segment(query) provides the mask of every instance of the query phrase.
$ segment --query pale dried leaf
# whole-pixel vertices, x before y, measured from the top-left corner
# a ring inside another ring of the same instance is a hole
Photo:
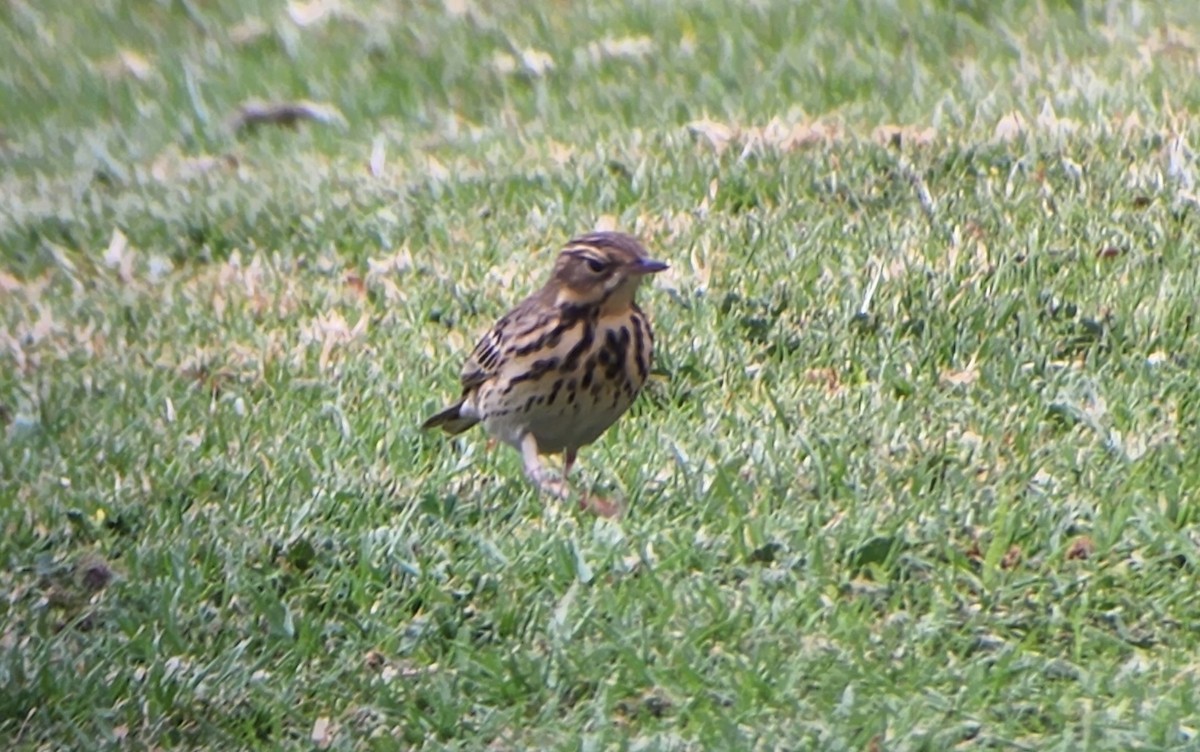
[[[654,43],[649,36],[641,35],[617,38],[607,37],[589,44],[586,51],[587,56],[594,63],[598,63],[608,59],[622,59],[636,61],[644,60],[654,52]]]
[[[687,127],[692,134],[704,138],[719,155],[732,144],[741,144],[743,158],[753,153],[788,152],[798,149],[821,145],[828,146],[840,136],[837,126],[820,122],[800,122],[790,123],[776,116],[763,126],[740,127],[706,119],[690,122]]]
[[[953,387],[964,386],[968,386],[974,383],[978,380],[980,373],[973,358],[972,361],[964,368],[960,370],[950,369],[943,370],[940,375],[940,382],[944,385]]]
[[[132,50],[122,48],[112,57],[97,64],[96,69],[107,78],[115,80],[130,77],[140,82],[145,82],[153,76],[154,68],[150,61],[142,54]]]
[[[719,154],[725,150],[736,135],[736,131],[728,125],[708,119],[702,119],[688,123],[687,128],[690,133],[706,140],[713,149]]]
[[[381,136],[377,136],[373,142],[370,156],[368,164],[369,171],[372,176],[378,178],[383,176],[386,163],[386,142],[385,138]]]
[[[533,77],[540,77],[554,69],[555,65],[553,58],[549,53],[530,47],[520,51],[521,64],[524,72]]]
[[[678,49],[681,56],[688,57],[693,56],[698,47],[697,39],[694,33],[689,30],[683,33],[681,36]]]
[[[760,128],[743,129],[741,139],[744,145],[743,156],[751,152],[777,151],[786,153],[797,149],[820,145],[828,145],[836,138],[836,131],[833,127],[819,122],[789,124],[777,118],[773,118],[767,125]]]
[[[229,29],[229,37],[235,46],[244,46],[250,44],[264,37],[270,33],[270,29],[266,23],[257,17],[249,17],[236,24]]]
[[[517,61],[515,57],[505,52],[498,52],[491,58],[491,65],[494,71],[502,75],[509,75],[513,73],[517,70]]]
[[[335,349],[360,337],[366,332],[370,318],[365,312],[352,328],[341,313],[335,310],[318,316],[301,326],[300,341],[302,345],[320,344],[321,350],[318,360],[319,365],[323,371],[330,363]]]
[[[119,228],[114,228],[110,242],[103,256],[103,262],[109,269],[118,269],[118,275],[122,281],[127,282],[132,279],[132,269],[135,256],[129,247],[127,238]]]
[[[1166,147],[1167,167],[1167,174],[1177,182],[1185,193],[1193,191],[1195,179],[1191,165],[1191,152],[1182,134],[1175,134],[1168,142]]]
[[[443,0],[443,6],[446,14],[454,18],[463,18],[473,11],[468,0]]]
[[[0,292],[11,293],[24,289],[24,285],[15,277],[3,271],[0,271]]]
[[[125,72],[140,81],[146,81],[153,75],[154,69],[150,61],[143,55],[133,50],[127,49],[121,49],[118,53],[118,58]]]
[[[312,741],[318,749],[327,749],[332,742],[334,729],[329,718],[323,716],[316,719],[313,726],[310,737]]]
[[[1000,118],[995,127],[993,135],[993,141],[1000,142],[1010,142],[1021,136],[1027,128],[1026,122],[1024,118],[1019,112],[1013,111]]]
[[[170,258],[161,254],[152,254],[147,261],[147,278],[152,282],[159,282],[174,270],[174,265]]]
[[[437,183],[444,183],[449,181],[452,176],[450,172],[442,162],[432,155],[428,155],[426,160],[427,164],[427,171],[431,180]]]
[[[384,257],[368,259],[368,279],[375,275],[390,275],[409,270],[412,266],[413,262],[411,255],[407,247],[403,247],[390,257]]]
[[[597,218],[594,228],[596,232],[612,232],[618,230],[619,222],[619,218],[611,214],[604,214]]]
[[[237,158],[230,155],[216,156],[202,154],[193,156],[183,155],[177,147],[171,146],[155,157],[150,167],[150,176],[160,182],[189,181],[219,169],[235,169],[238,165]]]
[[[330,17],[337,9],[337,0],[311,0],[304,2],[294,0],[287,5],[287,13],[289,17],[297,26],[306,27],[319,23]]]
[[[1119,132],[1127,138],[1139,134],[1144,130],[1144,126],[1137,111],[1133,111],[1122,117],[1117,118],[1115,123]]]
[[[575,149],[570,146],[551,139],[547,145],[550,158],[560,167],[565,166],[574,157]]]
[[[1056,137],[1060,137],[1070,135],[1079,129],[1079,122],[1072,119],[1058,117],[1050,101],[1046,100],[1037,119],[1037,124],[1040,130]]]

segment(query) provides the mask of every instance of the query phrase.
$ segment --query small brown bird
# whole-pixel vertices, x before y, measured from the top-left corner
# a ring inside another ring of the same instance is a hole
[[[542,491],[564,499],[569,495],[566,480],[580,447],[592,443],[628,409],[649,376],[654,342],[649,321],[634,300],[643,277],[665,270],[669,265],[651,259],[639,241],[630,235],[614,232],[596,232],[571,239],[559,253],[550,280],[498,321],[476,346],[461,371],[462,397],[458,402],[425,421],[422,429],[440,427],[453,436],[482,421],[488,434],[521,451],[526,475]],[[551,478],[539,455],[560,452],[564,455],[563,478]],[[620,510],[610,502],[596,499],[589,501],[585,495],[580,505],[609,517]]]

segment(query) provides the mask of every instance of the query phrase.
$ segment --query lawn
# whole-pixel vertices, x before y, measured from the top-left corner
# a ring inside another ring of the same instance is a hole
[[[1150,750],[1200,748],[1200,507],[1197,301],[1200,297],[1200,4],[917,0],[584,3],[163,0],[8,0],[0,9],[0,729],[7,749]],[[476,431],[453,440],[418,426],[457,393],[458,369],[478,336],[545,277],[561,242],[596,227],[632,231],[672,267],[641,292],[659,344],[653,381],[631,412],[580,457],[578,477],[628,506],[615,522],[539,498],[523,479],[518,455]]]

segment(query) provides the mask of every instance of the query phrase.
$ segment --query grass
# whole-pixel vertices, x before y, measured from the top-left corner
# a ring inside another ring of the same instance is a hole
[[[397,749],[1175,749],[1200,745],[1197,470],[1197,125],[1200,13],[1186,0],[1150,5],[978,2],[516,4],[512,3],[44,2],[11,1],[0,12],[0,590],[0,734],[15,749],[124,747]],[[673,266],[642,296],[657,325],[659,377],[630,414],[580,457],[583,475],[629,503],[618,523],[548,507],[523,483],[515,453],[419,432],[419,422],[454,394],[458,365],[477,335],[545,275],[556,244],[599,223],[633,230]],[[237,130],[231,117],[246,100],[310,100],[337,111],[329,122]]]

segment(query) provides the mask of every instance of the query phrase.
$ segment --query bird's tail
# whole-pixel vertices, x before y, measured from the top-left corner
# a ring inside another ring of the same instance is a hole
[[[458,402],[426,420],[420,427],[424,430],[439,427],[451,435],[456,435],[470,428],[479,422],[479,418],[467,416],[462,414],[463,401]]]

